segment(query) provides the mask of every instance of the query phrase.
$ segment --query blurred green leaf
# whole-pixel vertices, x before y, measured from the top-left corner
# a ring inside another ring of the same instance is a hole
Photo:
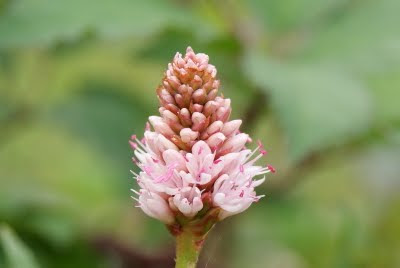
[[[311,26],[311,23],[316,21],[322,17],[327,15],[349,2],[351,0],[288,0],[283,3],[281,0],[271,0],[267,1],[261,0],[251,0],[247,2],[251,10],[263,24],[266,30],[272,33],[286,32],[289,31],[298,30],[306,26]]]
[[[118,85],[108,84],[107,81],[94,79],[88,81],[82,85],[83,89],[79,90],[79,94],[75,95],[61,103],[48,112],[49,118],[52,122],[73,135],[90,146],[92,151],[96,152],[109,161],[112,166],[116,168],[114,171],[119,183],[126,180],[129,169],[132,169],[131,156],[131,150],[128,143],[129,138],[131,134],[137,133],[139,137],[143,133],[147,117],[150,114],[149,107],[146,107],[139,101],[121,92],[128,92],[121,89],[117,92]]]
[[[328,63],[332,65],[337,65],[343,68],[357,71],[374,72],[394,66],[398,66],[400,62],[400,17],[398,13],[400,9],[400,1],[396,0],[382,0],[380,1],[355,1],[349,12],[342,13],[337,19],[318,30],[310,40],[309,43],[302,56],[305,61],[312,61]]]
[[[368,93],[360,82],[339,71],[325,69],[321,66],[290,65],[278,63],[258,55],[247,55],[244,70],[254,83],[270,94],[272,105],[289,140],[290,150],[294,160],[298,160],[308,153],[334,145],[342,144],[363,131],[368,127],[370,119],[370,99]]]
[[[116,180],[110,164],[101,156],[68,133],[48,122],[41,122],[23,130],[24,132],[10,138],[0,151],[0,178],[5,181],[0,189],[0,194],[4,200],[0,208],[0,214],[8,220],[14,220],[21,226],[28,229],[36,224],[38,217],[43,219],[42,214],[62,219],[65,223],[61,229],[67,233],[75,235],[79,232],[75,227],[83,227],[90,221],[94,221],[98,217],[102,217],[105,210],[118,211],[113,209],[123,196],[119,197],[121,183],[123,179]],[[53,233],[50,229],[47,234],[50,240],[59,241],[68,241],[68,239],[60,239],[56,236],[52,237]],[[24,218],[30,218],[30,221],[23,221]],[[100,223],[108,224],[104,220]],[[128,201],[128,192],[126,198]]]
[[[40,0],[34,1],[23,0],[14,1],[9,5],[0,18],[0,47],[25,46],[33,44],[37,45],[46,44],[58,40],[76,39],[84,32],[93,31],[105,37],[118,37],[126,35],[143,36],[149,36],[155,32],[169,25],[187,26],[193,20],[193,16],[188,16],[187,11],[171,2],[162,0],[149,1],[129,0],[106,1],[100,2],[92,0],[81,1],[77,0],[66,1],[56,0]]]
[[[399,106],[400,92],[399,88],[400,86],[400,68],[396,68],[398,69],[388,72],[382,72],[375,75],[369,77],[368,82],[369,85],[376,104],[376,121],[378,126],[389,125],[395,123],[397,124],[400,123],[400,104]]]
[[[2,245],[5,255],[7,263],[9,268],[35,268],[39,267],[32,252],[26,246],[9,227],[5,225],[0,225],[0,237]]]

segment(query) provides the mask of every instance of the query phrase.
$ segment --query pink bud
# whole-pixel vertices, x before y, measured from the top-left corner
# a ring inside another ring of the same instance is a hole
[[[209,101],[205,104],[203,112],[206,117],[207,115],[207,117],[211,115],[215,112],[218,107],[218,104],[214,101]]]
[[[206,91],[204,89],[200,88],[201,89],[198,89],[194,92],[192,96],[193,100],[197,103],[204,104],[206,102],[207,98]]]
[[[173,130],[164,122],[163,121],[161,117],[155,116],[150,116],[149,119],[150,122],[154,128],[156,132],[160,133],[166,136],[171,136],[175,134]]]
[[[180,86],[181,85],[180,82],[176,76],[167,76],[167,81],[168,81],[170,86],[174,89],[177,90]]]
[[[161,89],[159,92],[158,97],[159,95],[160,101],[164,104],[169,104],[169,103],[173,104],[175,103],[174,99],[169,92],[165,89]]]
[[[216,148],[224,142],[226,138],[221,132],[218,132],[210,136],[207,140],[207,144],[212,148]]]
[[[180,135],[183,142],[187,143],[191,141],[193,141],[198,137],[199,133],[189,128],[184,128],[180,131]]]
[[[235,134],[236,130],[237,132],[239,128],[242,123],[242,120],[231,120],[233,121],[226,122],[223,127],[222,129],[222,133],[226,136],[230,136],[231,134]]]
[[[194,112],[200,112],[201,113],[203,109],[203,105],[197,104],[193,104],[192,108]]]
[[[206,120],[206,116],[205,118],[204,114],[198,112],[194,112],[192,115],[192,120],[193,124],[192,129],[197,131],[198,130],[202,129],[204,127]]]
[[[175,96],[175,100],[179,107],[184,107],[186,106],[185,103],[184,97],[180,94],[176,94]]]
[[[242,133],[228,139],[221,148],[220,150],[221,154],[222,152],[225,154],[229,152],[237,152],[241,150],[244,146],[246,143],[248,139],[248,135],[243,133]]]
[[[178,114],[178,116],[183,126],[190,126],[192,125],[192,121],[191,119],[189,110],[186,108],[182,108]]]
[[[164,110],[162,113],[162,115],[166,122],[179,122],[179,119],[175,114],[168,110]]]
[[[197,89],[203,84],[203,80],[199,77],[201,76],[195,75],[193,78],[192,82],[191,84],[192,88],[196,90]]]
[[[214,100],[216,97],[218,93],[218,89],[214,88],[216,89],[211,90],[208,94],[207,96],[208,100]],[[209,87],[212,88],[212,87],[213,86]]]
[[[207,133],[210,134],[210,135],[215,133],[221,131],[222,128],[223,130],[224,125],[222,121],[216,121],[212,123],[207,129]]]

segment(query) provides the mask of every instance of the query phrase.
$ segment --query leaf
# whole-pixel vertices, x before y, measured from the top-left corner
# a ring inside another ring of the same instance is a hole
[[[105,1],[101,2],[90,0],[83,1],[75,0],[68,1],[54,0],[14,1],[9,5],[0,18],[0,47],[6,47],[48,44],[57,40],[63,40],[76,39],[81,33],[93,31],[103,37],[119,37],[129,35],[139,37],[148,36],[169,25],[182,25],[188,27],[189,21],[194,21],[193,16],[188,16],[187,11],[167,1],[160,0],[150,1],[128,0]]]
[[[109,161],[116,169],[115,176],[120,175],[120,182],[132,167],[131,158],[131,150],[128,144],[128,140],[131,134],[136,133],[140,136],[143,135],[146,120],[149,113],[149,107],[145,107],[141,101],[122,93],[123,89],[117,90],[118,85],[97,80],[94,80],[84,83],[81,93],[64,101],[50,111],[49,116],[50,121],[69,133],[72,133],[96,152]]]
[[[253,54],[245,58],[244,70],[252,81],[270,94],[272,104],[280,123],[288,138],[292,159],[297,161],[309,153],[332,146],[342,144],[364,131],[369,125],[371,112],[369,95],[361,83],[355,79],[348,76],[339,71],[327,69],[320,66],[289,65],[275,62],[259,55]]]
[[[267,1],[261,0],[251,0],[247,2],[250,9],[260,22],[263,23],[265,29],[273,33],[281,33],[296,30],[312,23],[319,19],[328,13],[339,8],[350,1],[348,0],[286,0],[288,1],[272,0]]]
[[[132,153],[127,142],[133,131],[142,136],[149,108],[142,99],[126,94],[129,89],[120,89],[121,85],[104,77],[83,82],[80,89],[70,89],[75,93],[44,109],[33,123],[14,135],[0,148],[0,178],[5,179],[0,188],[0,195],[4,200],[0,204],[0,215],[19,229],[28,230],[55,247],[67,247],[83,234],[92,235],[100,231],[120,234],[125,237],[147,240],[152,236],[152,243],[161,242],[168,234],[161,223],[158,229],[165,233],[165,237],[154,233],[154,228],[138,222],[148,218],[139,209],[135,209],[130,197],[130,188],[138,186],[128,171],[135,167],[131,162]],[[28,216],[30,221],[22,221]]]
[[[398,123],[400,122],[400,104],[399,106],[400,92],[399,88],[400,82],[400,68],[396,68],[398,69],[391,72],[380,73],[369,77],[368,82],[376,104],[376,120],[378,125]]]
[[[1,242],[5,255],[7,263],[9,268],[35,268],[39,267],[32,252],[30,250],[17,236],[9,227],[5,225],[0,225],[0,236]]]
[[[326,25],[319,30],[309,42],[309,46],[303,51],[301,58],[306,61],[321,62],[360,72],[375,72],[379,70],[384,70],[392,66],[399,66],[400,62],[400,17],[397,12],[400,8],[400,1],[396,0],[384,0],[380,1],[360,1],[354,4],[351,11],[343,14],[331,23]]]

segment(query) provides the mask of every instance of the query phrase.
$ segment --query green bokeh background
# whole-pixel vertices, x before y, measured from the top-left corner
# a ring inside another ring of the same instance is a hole
[[[321,267],[400,267],[400,29],[400,0],[251,0],[247,1],[123,0],[106,1],[84,0],[0,0],[0,267],[20,268],[41,267],[170,267],[173,262],[173,240],[162,224],[144,215],[132,202],[129,189],[136,186],[129,173],[132,167],[127,140],[132,133],[142,134],[147,117],[157,112],[156,88],[168,63],[177,51],[183,52],[189,44],[197,51],[209,54],[211,61],[217,67],[223,94],[232,99],[233,118],[242,118],[244,130],[264,142],[269,152],[267,160],[279,170],[257,191],[267,196],[241,215],[230,218],[213,230],[201,257],[200,267],[269,267],[292,268]]]

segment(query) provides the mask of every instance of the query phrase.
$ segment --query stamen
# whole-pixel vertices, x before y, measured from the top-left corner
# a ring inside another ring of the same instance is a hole
[[[260,147],[257,147],[252,151],[251,152],[246,158],[244,161],[245,162],[247,162],[255,153]]]
[[[267,169],[271,171],[273,173],[277,172],[276,171],[276,170],[273,166],[269,165],[267,165]]]
[[[261,141],[262,140],[258,140],[257,142],[260,153],[263,155],[267,154],[267,151],[266,151],[264,146]]]
[[[264,149],[260,148],[259,150],[261,155],[266,155],[267,153],[268,152]]]
[[[252,165],[259,159],[264,155],[260,154],[259,155],[250,161],[246,163],[246,166],[251,166]]]
[[[138,145],[134,142],[130,140],[129,143],[132,149],[135,150],[138,148]]]
[[[222,160],[223,159],[217,159],[216,161],[215,159],[213,163],[216,164],[220,163]]]
[[[240,172],[243,173],[244,173],[244,167],[245,166],[241,165],[239,167]]]
[[[134,157],[132,157],[132,161],[137,165],[139,165],[139,161]]]
[[[244,190],[242,190],[239,196],[242,198],[244,195]]]
[[[259,148],[264,148],[263,144],[262,144],[261,140],[257,140],[257,145],[258,143]]]
[[[139,175],[132,170],[129,171],[135,176],[138,177]]]
[[[137,191],[133,189],[130,189],[131,191],[138,195],[139,195],[141,194]]]
[[[137,138],[135,134],[135,141],[142,147],[145,152],[149,152],[148,148],[138,139]],[[143,137],[142,141],[144,139]]]
[[[142,154],[146,154],[145,150],[144,152],[140,147],[137,147],[136,150],[137,151],[141,153]]]

